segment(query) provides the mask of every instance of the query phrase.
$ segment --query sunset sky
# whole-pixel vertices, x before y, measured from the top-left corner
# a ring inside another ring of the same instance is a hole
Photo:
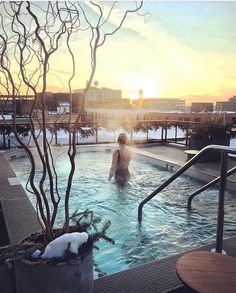
[[[208,101],[225,100],[236,94],[236,2],[232,1],[189,1],[185,2],[181,1],[172,2],[168,1],[144,1],[143,12],[150,12],[151,17],[145,24],[145,18],[132,15],[126,21],[123,28],[100,49],[97,71],[95,79],[99,81],[99,86],[104,86],[123,90],[123,97],[137,98],[139,88],[144,90],[144,97],[177,98],[183,98],[188,103],[192,101]]]
[[[150,17],[147,21],[147,16],[139,16],[135,14],[130,14],[120,31],[108,38],[104,46],[99,49],[98,54],[97,70],[94,80],[99,81],[99,87],[105,87],[122,90],[123,98],[137,98],[139,89],[143,89],[144,97],[177,98],[185,99],[187,103],[200,101],[211,102],[225,100],[236,94],[236,1],[178,1],[174,2],[168,1],[145,1],[141,13],[150,13]],[[66,54],[66,50],[62,47],[52,59],[50,70],[47,90],[56,92],[63,91],[68,91],[67,82],[71,73],[71,58]],[[76,56],[76,74],[73,80],[73,89],[83,88],[88,78],[90,64],[88,59],[89,53],[87,31],[81,36],[74,40]],[[108,23],[106,29],[115,28],[115,21],[120,14],[120,9],[124,8],[134,2],[118,1],[119,8],[114,10],[114,16]],[[91,18],[96,17],[97,11],[88,7],[88,14]],[[30,2],[36,3],[42,7],[46,7],[48,1],[43,2]],[[42,10],[38,16],[45,19],[45,14]],[[110,2],[104,1],[103,7],[109,6]],[[83,2],[85,8],[89,2]],[[27,12],[23,17],[27,20]]]
[[[100,59],[96,77],[101,86],[105,86],[124,89],[124,96],[135,97],[139,88],[143,88],[145,97],[177,98],[183,98],[187,101],[207,101],[224,100],[236,94],[236,2],[228,1],[217,2],[195,1],[184,2],[180,1],[175,2],[145,1],[143,11],[151,12],[151,17],[146,24],[142,18],[133,15],[126,23],[123,29],[116,36],[102,51],[108,57]]]

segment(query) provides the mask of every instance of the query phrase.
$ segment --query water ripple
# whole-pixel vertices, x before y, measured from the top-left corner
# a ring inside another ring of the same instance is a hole
[[[214,188],[210,189],[195,197],[192,204],[193,209],[190,213],[186,208],[188,196],[194,191],[201,186],[199,182],[191,180],[183,175],[144,206],[143,213],[143,220],[140,226],[137,222],[137,214],[138,204],[158,186],[170,177],[170,173],[165,170],[142,161],[132,160],[130,166],[131,180],[122,190],[107,179],[111,161],[111,154],[96,152],[90,154],[83,153],[79,154],[79,159],[75,174],[74,185],[72,189],[70,202],[72,211],[78,208],[82,211],[88,208],[92,209],[97,216],[101,216],[103,220],[110,220],[112,224],[108,232],[109,236],[115,240],[116,244],[112,246],[104,242],[98,242],[100,250],[94,252],[95,260],[95,276],[109,274],[131,267],[202,245],[215,240],[216,232],[218,197],[218,191]],[[224,237],[235,235],[236,225],[236,201],[233,193],[226,193],[225,200],[225,218]],[[62,198],[66,186],[66,176],[70,167],[61,151],[56,162],[60,169],[58,174],[61,186]],[[29,165],[26,159],[21,158],[11,162],[16,173],[24,185],[26,181],[29,170]],[[62,223],[64,219],[59,215],[56,224]],[[37,171],[37,177],[40,177],[40,167]],[[62,211],[63,205],[58,209]]]

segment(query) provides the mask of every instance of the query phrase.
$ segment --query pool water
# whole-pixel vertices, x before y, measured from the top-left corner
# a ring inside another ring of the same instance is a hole
[[[193,211],[188,212],[186,208],[188,195],[201,186],[200,182],[193,180],[186,176],[181,176],[144,206],[143,213],[143,220],[141,226],[137,223],[137,212],[139,203],[169,177],[172,173],[144,161],[146,160],[138,156],[131,161],[130,166],[131,180],[123,189],[119,189],[114,183],[107,181],[111,160],[112,153],[100,152],[80,153],[77,157],[77,164],[74,185],[71,195],[71,212],[78,208],[82,211],[88,208],[94,211],[95,215],[101,216],[103,221],[110,220],[112,224],[108,231],[108,235],[115,240],[115,245],[111,245],[103,241],[98,242],[99,251],[94,250],[94,274],[95,278],[101,275],[110,274],[164,257],[214,241],[216,236],[216,232],[218,197],[218,190],[214,188],[209,189],[196,197],[192,202]],[[225,216],[224,237],[235,235],[236,221],[236,201],[232,193],[227,192],[225,200]],[[66,159],[65,150],[57,148],[57,165],[59,171],[60,190],[66,185],[66,176],[70,166]],[[11,161],[12,167],[24,187],[29,171],[29,164],[26,158],[21,158]],[[61,215],[57,221],[62,223]]]

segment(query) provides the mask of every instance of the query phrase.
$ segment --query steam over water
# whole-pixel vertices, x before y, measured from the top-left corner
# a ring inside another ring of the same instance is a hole
[[[180,177],[144,206],[142,226],[137,225],[137,211],[139,203],[169,177],[171,173],[148,163],[138,157],[133,159],[130,164],[131,179],[123,190],[107,180],[111,161],[111,153],[100,152],[80,153],[77,157],[77,164],[73,190],[72,190],[70,203],[72,212],[78,208],[82,211],[88,208],[94,211],[95,215],[102,217],[103,221],[110,220],[112,224],[107,234],[115,240],[115,245],[108,244],[103,241],[98,243],[99,251],[94,250],[95,262],[95,278],[99,275],[110,274],[160,258],[215,241],[217,217],[218,195],[218,190],[213,188],[204,192],[193,200],[193,212],[188,212],[186,208],[188,195],[201,186],[200,182],[196,181],[184,176]],[[225,206],[225,216],[224,237],[234,235],[236,226],[236,200],[232,193],[226,193]],[[64,149],[55,149],[57,156],[56,163],[60,170],[59,174],[60,190],[66,187],[66,177],[70,168]],[[11,161],[14,170],[24,186],[30,166],[26,158],[21,158]],[[57,220],[57,224],[62,223],[61,215]],[[34,198],[30,194],[29,196],[34,203]]]

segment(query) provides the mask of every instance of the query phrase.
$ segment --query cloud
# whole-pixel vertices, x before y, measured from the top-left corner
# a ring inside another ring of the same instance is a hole
[[[185,98],[189,96],[208,97],[221,97],[226,98],[236,92],[236,87],[235,83],[236,75],[236,60],[235,55],[228,50],[221,51],[216,43],[217,50],[214,50],[214,44],[211,45],[212,50],[204,50],[203,46],[195,46],[196,42],[190,43],[186,42],[186,38],[182,38],[173,30],[166,30],[162,24],[162,20],[157,19],[158,14],[154,14],[148,23],[144,23],[144,18],[131,13],[126,20],[122,29],[113,36],[108,39],[104,46],[99,49],[97,71],[95,76],[95,80],[99,80],[101,86],[121,89],[125,91],[136,88],[137,90],[146,86],[156,88],[156,97],[178,97]],[[90,69],[88,43],[85,44],[86,38],[81,37],[75,41],[74,48],[76,55],[76,76],[73,82],[75,88],[83,87],[88,76]],[[69,76],[71,71],[71,58],[63,54],[54,59],[55,65],[53,70],[59,74],[61,81],[55,81],[58,87],[65,82],[63,79]],[[117,7],[114,11],[112,20],[108,23],[107,29],[114,28],[116,21],[121,15],[121,11]],[[205,42],[212,42],[216,37],[215,35],[208,39],[205,37]],[[104,1],[104,7],[109,4]],[[187,29],[185,33],[191,33]],[[191,38],[194,39],[194,32]],[[91,15],[96,12],[91,11]],[[226,41],[222,38],[222,42]],[[137,84],[134,83],[138,80]]]
[[[140,27],[140,34],[145,34],[145,42],[137,38],[132,38],[126,44],[116,41],[116,50],[122,57],[119,58],[119,63],[123,65],[123,74],[118,64],[114,65],[118,74],[119,71],[123,78],[128,79],[130,74],[147,75],[151,74],[155,75],[159,78],[165,92],[160,93],[163,97],[181,95],[183,96],[196,93],[197,94],[201,93],[204,95],[217,94],[223,86],[227,89],[228,87],[235,88],[232,84],[232,80],[236,78],[235,70],[236,60],[232,54],[226,54],[225,52],[217,53],[207,52],[190,47],[175,38],[158,30],[149,23],[141,31]],[[114,55],[115,48],[112,51]]]

